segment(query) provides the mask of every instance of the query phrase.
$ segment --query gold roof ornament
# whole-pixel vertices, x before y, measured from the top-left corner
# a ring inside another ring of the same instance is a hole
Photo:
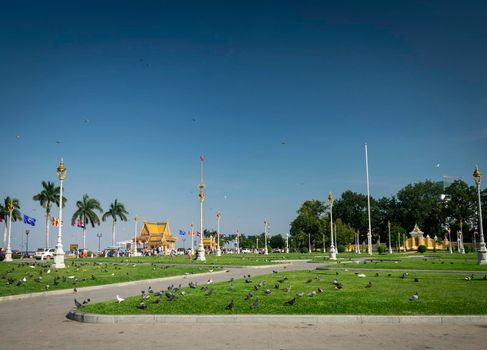
[[[412,236],[418,236],[423,237],[424,232],[420,230],[420,229],[416,223],[413,229],[409,234]]]
[[[7,204],[7,208],[9,212],[12,212],[14,210],[14,206],[12,198],[10,198]]]
[[[64,180],[65,176],[66,178],[67,169],[65,168],[63,159],[62,157],[59,166],[57,168],[57,175],[60,180]]]
[[[478,178],[480,179],[481,178],[481,174],[479,170],[478,165],[476,165],[475,170],[473,174],[473,177],[477,179]]]
[[[333,206],[334,198],[332,192],[331,191],[328,197],[328,200],[331,206],[332,204]]]

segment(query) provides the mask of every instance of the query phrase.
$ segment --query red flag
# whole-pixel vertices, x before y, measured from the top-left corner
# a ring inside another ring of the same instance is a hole
[[[200,161],[204,161],[204,159],[203,155],[200,155]]]

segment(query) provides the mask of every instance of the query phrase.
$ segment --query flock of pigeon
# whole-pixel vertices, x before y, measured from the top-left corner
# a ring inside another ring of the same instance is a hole
[[[189,291],[180,284],[177,286],[171,285],[165,290],[154,291],[150,285],[147,290],[142,290],[138,301],[136,307],[141,310],[146,310],[149,304],[159,304],[165,300],[172,302],[189,294],[191,289],[198,289],[202,291],[204,296],[212,296],[215,292],[215,288],[211,287],[214,280],[210,279],[205,283],[199,286],[198,282],[190,281],[187,286]],[[250,284],[247,292],[241,297],[246,301],[251,301],[249,308],[253,310],[257,309],[261,304],[261,300],[267,296],[277,292],[286,293],[290,293],[292,289],[288,276],[279,276],[275,283],[269,283],[265,280],[261,280],[257,283],[254,283],[251,275],[244,275],[242,280],[244,284]],[[283,304],[287,306],[293,306],[297,304],[299,299],[305,297],[314,297],[326,291],[323,285],[307,292],[299,291]],[[338,280],[340,272],[335,272],[336,276],[331,282],[331,288],[339,290],[344,288],[343,283]],[[225,304],[224,309],[230,311],[234,311],[236,304],[234,298]],[[305,284],[311,284],[312,282],[321,281],[321,276],[317,275],[305,281]],[[419,293],[417,292],[409,297],[410,302],[415,302],[419,300]],[[234,286],[235,279],[231,277],[228,281],[229,290],[234,290]],[[88,303],[90,299],[86,299],[82,304],[75,300],[75,306],[79,308]],[[122,303],[126,299],[117,294],[115,299],[116,303]],[[368,289],[373,288],[373,281],[368,281],[364,288]],[[399,276],[400,279],[406,279],[410,275],[406,272]],[[367,277],[364,273],[355,273],[356,277],[361,278]],[[464,278],[468,281],[474,279],[473,274]],[[416,283],[420,282],[419,278],[411,279]],[[487,281],[487,274],[482,278]],[[379,277],[379,273],[375,273],[375,277]],[[392,277],[391,272],[386,275]],[[277,274],[277,271],[272,271]]]
[[[6,280],[6,284],[18,287],[31,286],[26,290],[39,290],[39,287],[32,288],[31,283],[40,285],[42,289],[46,291],[50,290],[54,285],[58,287],[55,289],[64,288],[73,288],[76,293],[76,287],[86,285],[93,285],[92,281],[96,281],[100,277],[124,277],[126,280],[131,273],[122,267],[135,267],[140,265],[132,263],[109,263],[81,261],[74,261],[73,259],[66,269],[61,270],[51,269],[51,264],[48,262],[22,262],[4,271],[0,276],[0,280]],[[169,269],[170,265],[151,264],[152,271]],[[90,270],[93,272],[85,273]],[[91,265],[90,269],[86,268]]]

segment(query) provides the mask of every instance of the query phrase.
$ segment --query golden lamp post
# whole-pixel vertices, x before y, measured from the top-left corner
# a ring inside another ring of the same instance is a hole
[[[12,214],[14,207],[13,201],[14,200],[10,199],[7,204],[7,209],[9,213],[8,235],[8,236],[6,253],[4,262],[9,262],[13,261],[12,257],[11,244],[11,232]]]
[[[478,204],[479,224],[480,246],[478,253],[478,263],[482,265],[487,264],[487,251],[484,238],[483,229],[482,217],[481,200],[481,193],[480,189],[481,179],[481,174],[479,170],[477,165],[473,174],[474,180],[476,184],[478,196]]]
[[[53,268],[65,268],[64,257],[65,257],[65,253],[63,249],[62,238],[62,232],[63,222],[62,211],[63,205],[62,201],[63,197],[63,180],[66,178],[67,170],[64,165],[62,157],[60,163],[57,169],[57,175],[60,181],[59,207],[59,221],[57,241],[56,247],[54,255],[54,261]]]
[[[216,215],[217,221],[217,243],[216,256],[221,256],[220,239],[220,225],[221,213],[219,212],[218,211]]]
[[[198,248],[197,256],[197,260],[200,261],[206,261],[204,245],[204,238],[203,215],[203,203],[205,198],[204,189],[205,186],[203,180],[203,162],[204,160],[202,156],[200,156],[200,178],[199,191],[200,213],[200,240]]]
[[[334,198],[332,193],[330,191],[330,193],[328,197],[328,201],[330,205],[330,224],[331,236],[330,255],[330,260],[336,260],[336,251],[334,245],[334,240],[333,235],[334,237],[333,230],[333,208]]]

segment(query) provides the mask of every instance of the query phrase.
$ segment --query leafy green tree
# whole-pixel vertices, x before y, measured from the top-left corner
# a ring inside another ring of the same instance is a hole
[[[86,226],[89,222],[93,228],[96,225],[100,225],[100,220],[98,216],[95,211],[103,212],[103,211],[98,200],[91,198],[85,193],[81,201],[77,201],[76,204],[77,209],[72,217],[71,223],[73,226],[76,225],[76,220],[80,220],[83,225],[83,249],[86,249]]]
[[[340,245],[346,246],[350,243],[354,244],[355,234],[355,230],[349,225],[345,223],[339,218],[334,222],[336,228],[336,232],[337,240]]]
[[[450,218],[450,223],[452,231],[458,231],[460,229],[460,225],[463,225],[463,233],[469,232],[473,225],[474,222],[478,221],[476,213],[477,209],[477,192],[474,186],[469,186],[462,180],[456,180],[444,190],[448,204],[444,208],[444,216]]]
[[[42,191],[32,197],[34,201],[38,201],[41,206],[45,209],[46,215],[45,247],[45,248],[49,248],[49,236],[50,234],[49,229],[49,225],[51,217],[51,208],[53,203],[59,207],[60,187],[49,181],[42,181]],[[65,205],[67,200],[63,195],[63,208]]]
[[[281,234],[278,234],[271,237],[270,238],[269,243],[270,247],[274,249],[277,248],[283,249],[285,246],[285,240]]]
[[[13,222],[22,220],[22,216],[20,211],[20,207],[19,200],[8,196],[4,200],[4,204],[0,206],[0,217],[4,223],[4,233],[3,237],[2,248],[6,249],[7,241],[7,225],[8,219],[10,214],[8,208],[10,202],[13,206],[12,217]]]
[[[426,181],[407,185],[399,191],[397,195],[398,203],[398,211],[400,224],[408,230],[413,228],[417,223],[423,231],[430,235],[441,232],[441,227],[443,223],[442,214],[444,204],[442,203],[441,196],[443,189],[441,184],[428,180]]]
[[[127,219],[126,215],[130,214],[126,211],[126,210],[123,204],[116,199],[115,199],[114,203],[110,204],[110,208],[107,212],[103,214],[102,219],[103,221],[107,221],[105,220],[110,217],[112,218],[112,246],[114,246],[116,241],[115,238],[115,228],[117,220],[118,217],[122,221],[127,221]]]
[[[350,191],[344,191],[340,198],[336,200],[333,206],[333,215],[336,219],[340,218],[345,223],[351,226],[352,228],[357,229],[361,232],[367,232],[368,228],[368,220],[367,199],[366,195]],[[371,208],[373,207],[374,201],[371,197]]]
[[[291,244],[295,249],[300,250],[308,247],[309,239],[311,242],[311,246],[314,247],[323,245],[323,238],[326,238],[326,233],[329,232],[329,219],[327,215],[325,215],[327,207],[326,204],[317,200],[309,200],[304,202],[297,212],[298,216],[292,221],[290,230],[291,240]]]

